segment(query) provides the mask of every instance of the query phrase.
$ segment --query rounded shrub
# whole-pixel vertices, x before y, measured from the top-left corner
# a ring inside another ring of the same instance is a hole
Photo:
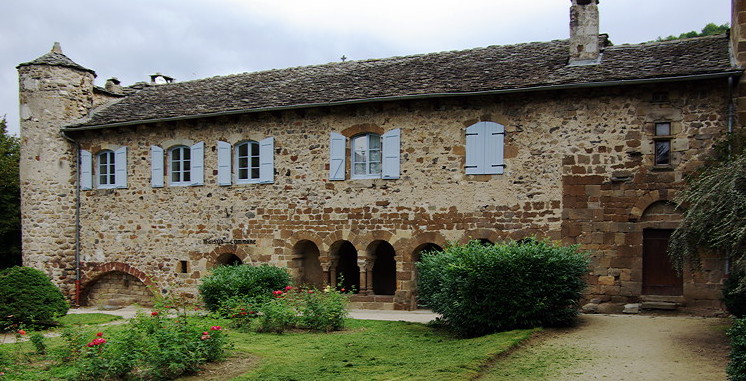
[[[289,285],[290,281],[289,275],[285,269],[263,264],[259,266],[243,265],[220,266],[216,267],[211,274],[203,278],[202,283],[199,287],[200,296],[207,309],[211,311],[217,311],[223,302],[236,299],[247,300],[263,299],[271,297],[272,291],[282,289]]]
[[[577,246],[563,247],[546,240],[529,239],[505,244],[485,245],[475,240],[465,245],[448,246],[444,251],[425,254],[417,264],[420,301],[442,316],[442,322],[463,336],[472,337],[510,329],[543,326],[559,326],[571,324],[577,315],[577,304],[586,285],[583,278],[587,271],[589,260],[586,253],[578,252]]]
[[[62,293],[50,280],[45,274],[38,270],[28,267],[17,266],[0,271],[0,320],[6,326],[1,328],[7,328],[13,324],[30,326],[54,324],[56,318],[63,316],[68,312],[69,305]]]
[[[731,273],[729,277],[725,280],[723,290],[723,297],[722,299],[730,313],[735,316],[741,318],[746,316],[746,288],[740,284],[744,276],[744,270],[738,270]]]

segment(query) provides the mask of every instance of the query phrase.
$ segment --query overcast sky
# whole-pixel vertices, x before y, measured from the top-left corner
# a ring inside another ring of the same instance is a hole
[[[10,132],[18,134],[18,83],[16,66],[49,52],[54,42],[59,41],[66,56],[97,73],[96,85],[103,86],[107,78],[118,77],[125,86],[149,79],[150,74],[161,72],[182,81],[221,75],[338,61],[344,55],[350,60],[358,60],[496,45],[569,38],[569,0],[375,0],[105,0],[0,0],[0,116],[6,113]],[[701,28],[709,22],[730,23],[730,0],[601,0],[600,5],[601,33],[608,33],[613,44],[637,43]]]

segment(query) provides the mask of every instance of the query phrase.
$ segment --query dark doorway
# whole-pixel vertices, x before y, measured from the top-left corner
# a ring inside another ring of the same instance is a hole
[[[299,241],[295,246],[295,252],[301,257],[300,264],[300,283],[318,288],[322,288],[324,284],[324,273],[319,260],[319,250],[315,243],[308,240]]]
[[[349,242],[345,240],[340,247],[337,253],[339,259],[337,267],[337,276],[343,278],[341,284],[338,281],[338,287],[344,288],[347,290],[354,290],[355,293],[358,293],[360,289],[360,269],[357,263],[357,251],[353,245]]]
[[[673,230],[665,229],[644,229],[643,234],[643,278],[642,293],[646,295],[682,295],[683,291],[683,282],[681,278],[672,267],[667,251],[669,240]]]
[[[242,260],[237,256],[233,254],[228,253],[224,253],[217,258],[216,263],[218,265],[239,265],[243,264]]]
[[[376,246],[373,254],[375,258],[372,277],[373,283],[373,292],[377,295],[394,295],[396,288],[396,269],[395,252],[393,248],[388,242],[380,241]]]

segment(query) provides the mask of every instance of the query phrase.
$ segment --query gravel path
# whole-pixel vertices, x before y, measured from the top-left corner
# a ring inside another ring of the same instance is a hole
[[[564,329],[548,329],[526,346],[499,360],[484,373],[483,379],[494,380],[533,380],[537,379],[552,380],[606,379],[611,380],[695,380],[699,381],[716,380],[726,380],[725,367],[728,361],[729,344],[725,331],[730,324],[730,319],[714,318],[623,315],[582,315],[579,327]]]

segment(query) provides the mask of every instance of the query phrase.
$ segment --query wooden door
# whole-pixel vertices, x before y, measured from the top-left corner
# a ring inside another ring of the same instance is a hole
[[[681,278],[672,267],[667,252],[668,243],[673,230],[663,229],[645,229],[643,232],[643,278],[642,293],[646,295],[682,295],[683,291],[683,283]]]

